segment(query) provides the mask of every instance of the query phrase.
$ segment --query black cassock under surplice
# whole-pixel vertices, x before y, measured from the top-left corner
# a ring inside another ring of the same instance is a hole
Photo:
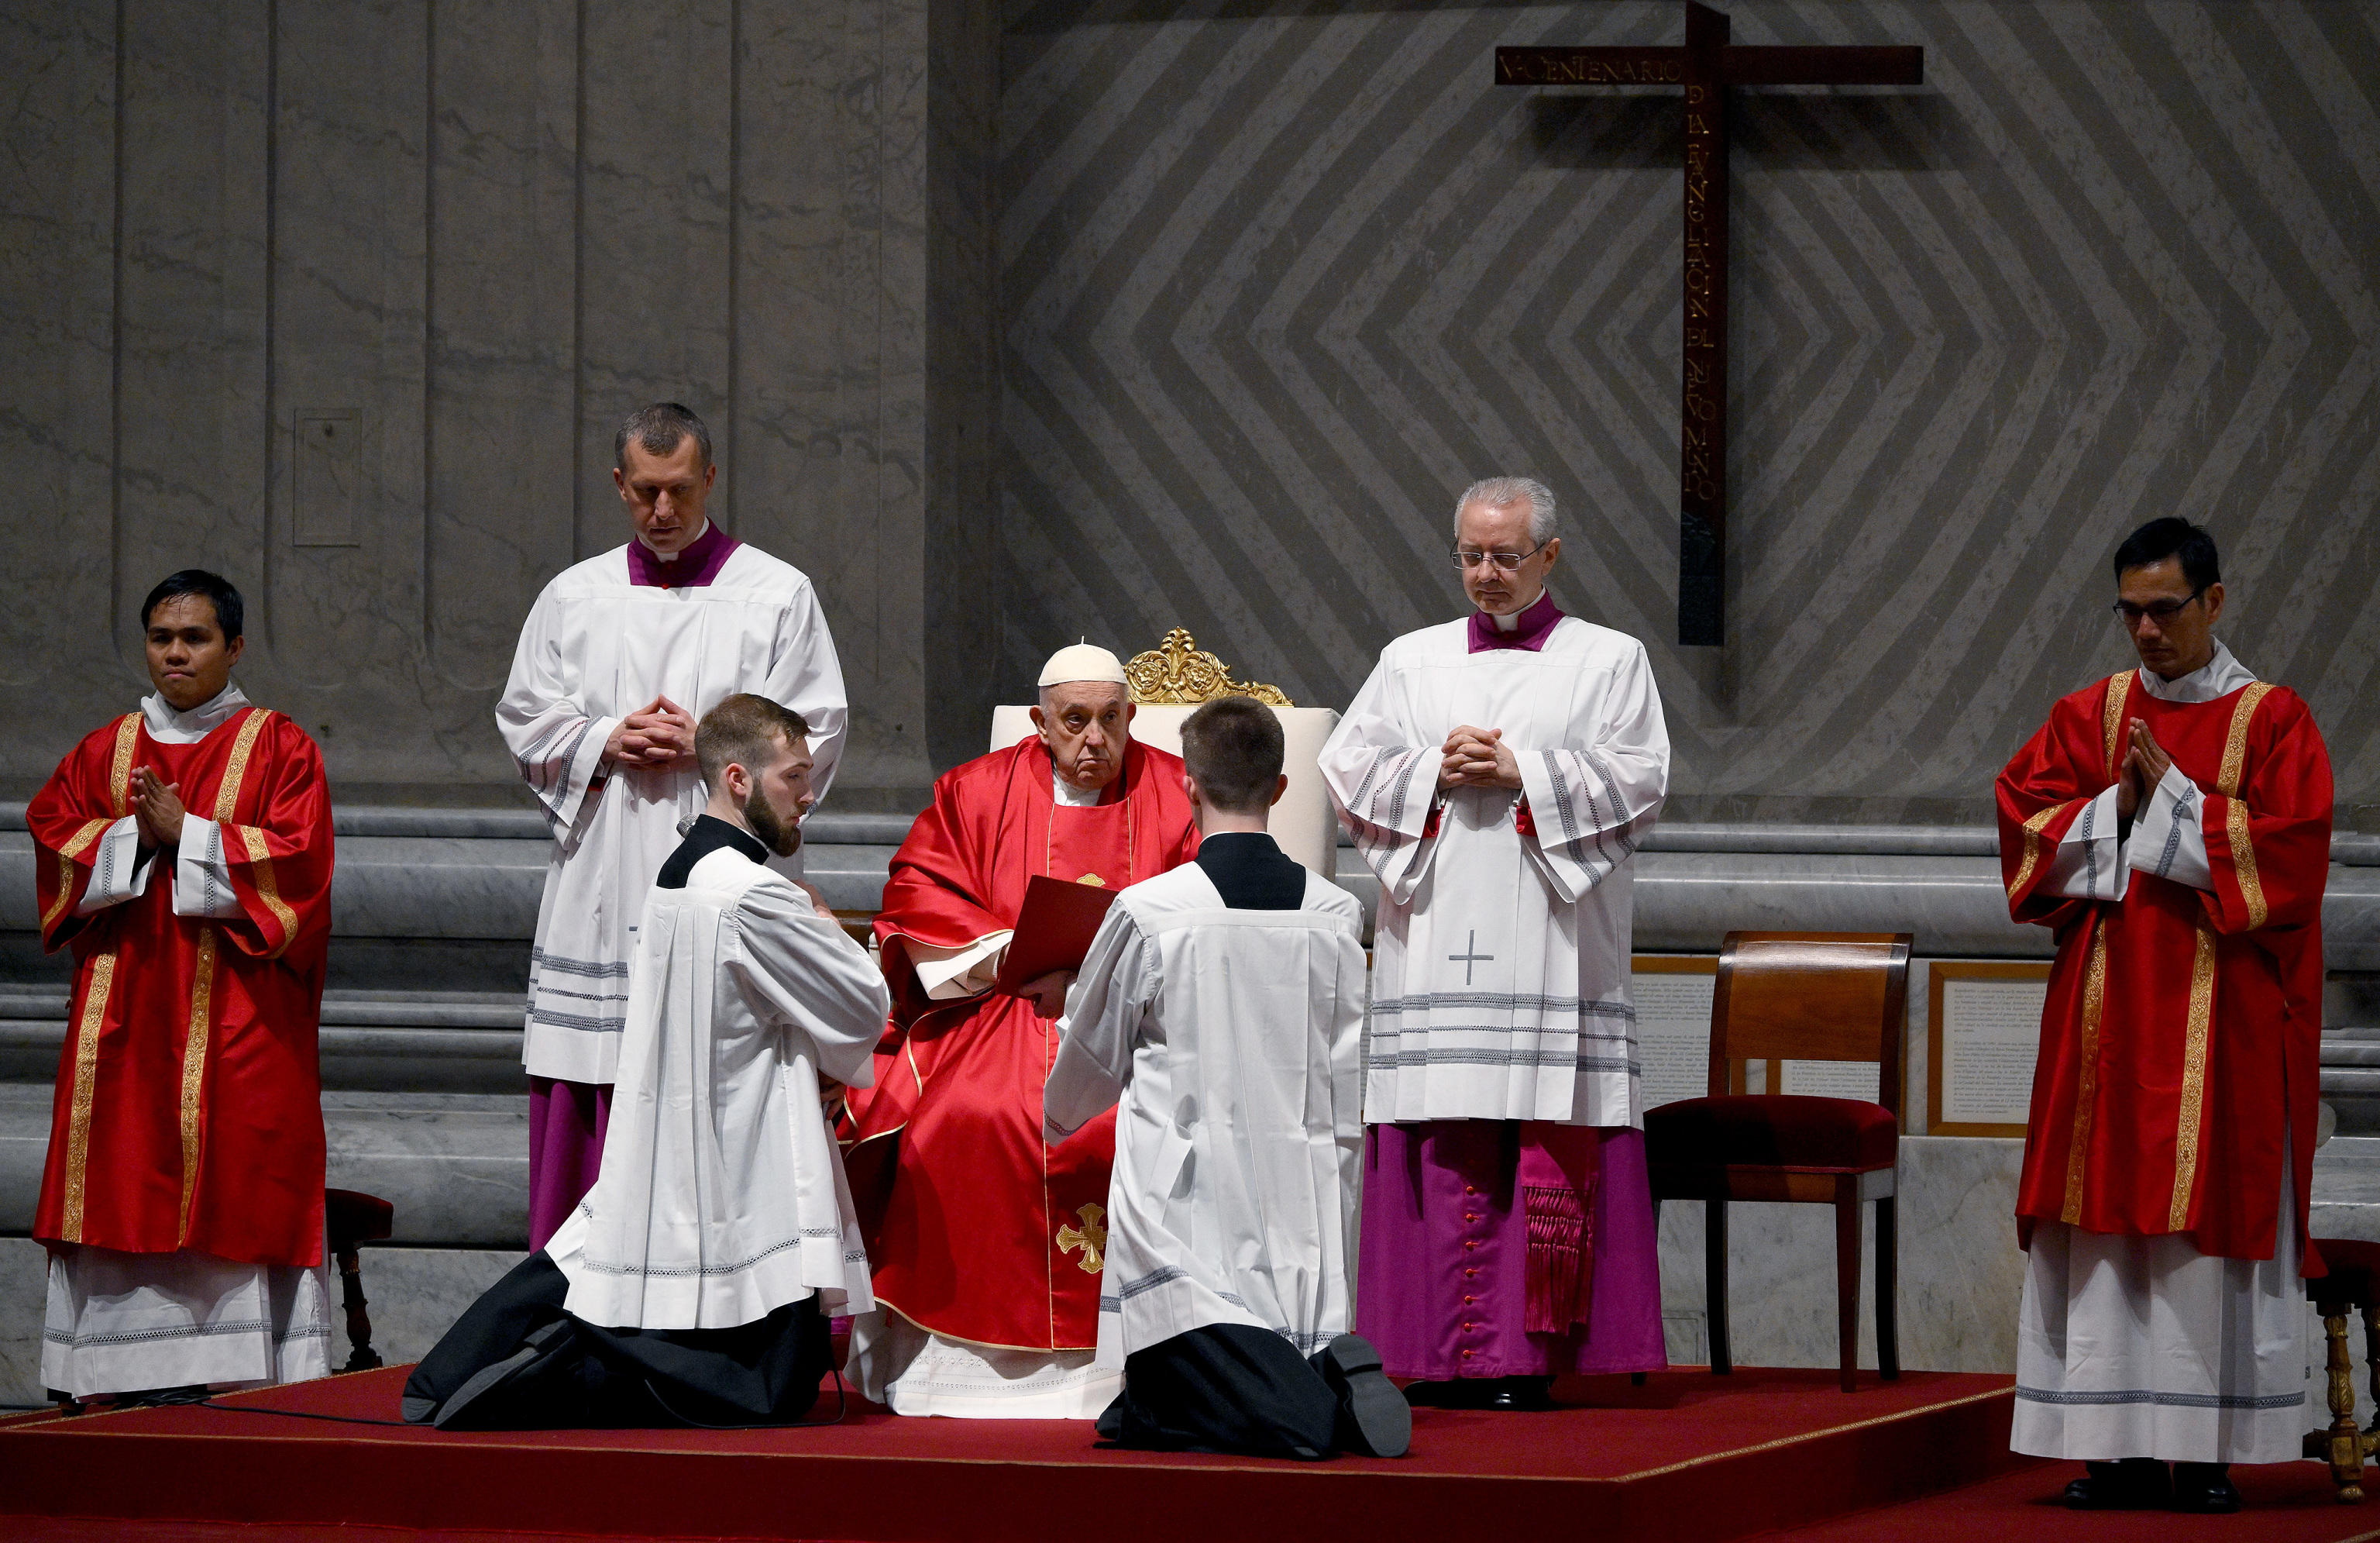
[[[679,1330],[608,1329],[574,1318],[564,1309],[568,1280],[542,1250],[528,1257],[479,1299],[415,1369],[405,1387],[402,1413],[407,1421],[457,1429],[527,1429],[766,1427],[799,1423],[813,1405],[832,1359],[827,1325],[813,1296],[782,1306],[759,1320],[727,1329]]]

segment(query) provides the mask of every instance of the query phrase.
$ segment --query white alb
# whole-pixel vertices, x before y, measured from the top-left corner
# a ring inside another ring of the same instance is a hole
[[[632,584],[625,545],[567,568],[545,587],[525,625],[496,717],[500,731],[555,837],[533,943],[524,1059],[530,1075],[599,1085],[614,1081],[636,923],[649,886],[708,798],[697,772],[604,767],[603,747],[621,719],[663,695],[698,718],[727,696],[749,691],[798,711],[811,727],[812,788],[824,798],[846,733],[847,703],[836,653],[811,582],[796,569],[747,544],[731,553],[710,585],[671,589]],[[782,872],[799,874],[798,859],[771,859]]]
[[[1640,1072],[1629,989],[1633,855],[1665,799],[1670,753],[1658,695],[1642,644],[1620,633],[1565,615],[1539,650],[1469,650],[1467,621],[1437,626],[1392,640],[1323,750],[1321,772],[1356,849],[1381,881],[1366,1059],[1365,1119],[1373,1124],[1460,1118],[1534,1120],[1621,1127],[1641,1123]],[[1444,741],[1460,725],[1500,731],[1517,763],[1524,788],[1437,788]],[[1517,811],[1525,797],[1536,834],[1520,831]]]
[[[1359,1080],[1365,988],[1360,905],[1352,895],[1309,872],[1299,910],[1229,908],[1205,871],[1194,862],[1123,890],[1097,932],[1070,997],[1060,1046],[1045,1092],[1045,1136],[1059,1142],[1119,1100],[1098,1345],[1102,1366],[1198,1327],[1231,1322],[1273,1330],[1308,1355],[1349,1329],[1362,1137]]]

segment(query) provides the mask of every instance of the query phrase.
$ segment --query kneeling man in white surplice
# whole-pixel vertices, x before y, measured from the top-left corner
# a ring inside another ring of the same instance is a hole
[[[1410,1439],[1410,1410],[1369,1345],[1349,1332],[1360,1126],[1359,1063],[1366,971],[1358,902],[1282,854],[1267,831],[1269,809],[1284,790],[1282,729],[1268,707],[1243,696],[1205,704],[1183,724],[1184,786],[1196,810],[1201,843],[1195,861],[1121,891],[1096,936],[1072,991],[1044,1100],[1046,1139],[1057,1144],[1120,1101],[1098,1339],[1099,1364],[1122,1367],[1124,1387],[1098,1422],[1101,1435],[1128,1448],[1227,1452],[1311,1459],[1340,1450],[1400,1456]]]
[[[480,1299],[415,1372],[405,1391],[407,1419],[465,1428],[787,1424],[807,1415],[828,1366],[827,1315],[871,1308],[869,1272],[840,1156],[821,1107],[822,1089],[868,1079],[889,1004],[880,973],[813,891],[766,865],[797,847],[811,765],[803,718],[766,698],[738,694],[710,710],[694,736],[710,804],[662,870],[642,911],[609,1136],[595,1186],[549,1242]]]

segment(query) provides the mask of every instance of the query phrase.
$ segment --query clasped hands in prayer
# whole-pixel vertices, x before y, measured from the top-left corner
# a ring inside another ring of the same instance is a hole
[[[1451,733],[1441,748],[1442,759],[1437,783],[1439,790],[1464,786],[1517,789],[1524,785],[1513,752],[1501,742],[1501,730],[1460,725]]]
[[[2118,783],[2118,812],[2119,820],[2127,824],[2134,819],[2141,805],[2146,801],[2172,764],[2171,758],[2159,746],[2143,720],[2136,718],[2130,720],[2130,742]]]
[[[605,745],[604,759],[614,765],[650,770],[671,770],[692,766],[695,760],[696,719],[688,711],[663,696],[657,696],[652,702],[623,718],[613,731]]]
[[[178,796],[178,784],[164,784],[160,773],[144,767],[135,767],[129,774],[129,796],[142,847],[171,849],[178,847],[187,808]]]

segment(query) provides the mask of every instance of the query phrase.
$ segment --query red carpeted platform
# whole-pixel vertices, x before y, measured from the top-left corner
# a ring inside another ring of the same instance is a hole
[[[1830,1370],[1742,1370],[1725,1379],[1696,1369],[1658,1374],[1638,1389],[1622,1377],[1566,1380],[1556,1392],[1565,1407],[1540,1415],[1417,1410],[1410,1457],[1309,1464],[1099,1451],[1087,1423],[905,1420],[856,1403],[842,1425],[767,1432],[628,1431],[457,1435],[203,1408],[161,1408],[0,1424],[0,1516],[433,1528],[443,1530],[829,1539],[1048,1539],[1053,1528],[1127,1526],[1136,1543],[1209,1542],[1220,1525],[1246,1543],[1328,1536],[1591,1536],[1599,1540],[1718,1539],[1810,1523],[1973,1484],[2033,1463],[2008,1453],[2009,1378],[1913,1372],[1842,1395]],[[406,1367],[228,1397],[243,1410],[393,1418]]]

